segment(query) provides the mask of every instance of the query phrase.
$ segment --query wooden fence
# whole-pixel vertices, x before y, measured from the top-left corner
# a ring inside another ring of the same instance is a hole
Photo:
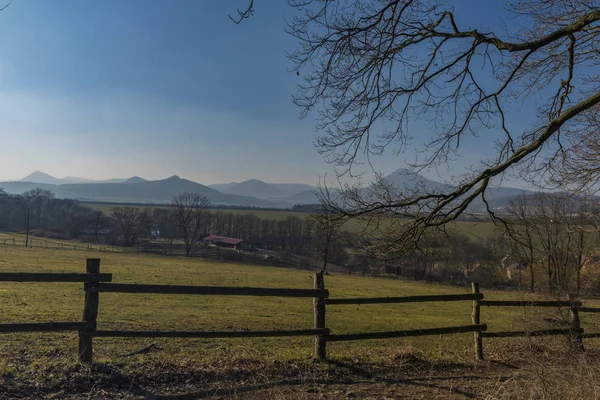
[[[583,338],[600,337],[597,333],[585,334],[580,325],[579,312],[600,312],[600,308],[587,308],[577,301],[486,301],[475,282],[472,287],[472,293],[461,294],[371,298],[331,299],[325,286],[323,273],[315,273],[313,289],[231,287],[129,284],[112,283],[112,274],[100,273],[100,259],[87,259],[86,273],[22,273],[6,272],[0,273],[0,281],[9,282],[80,282],[84,283],[85,299],[82,321],[67,322],[15,323],[0,324],[0,333],[77,331],[79,335],[79,360],[90,364],[93,359],[93,337],[237,338],[300,336],[315,336],[315,358],[327,359],[327,342],[349,341],[462,333],[473,332],[476,359],[483,359],[482,338],[555,335],[566,335],[578,350],[583,350]],[[303,298],[313,298],[314,327],[305,329],[291,330],[243,331],[153,331],[97,330],[97,322],[100,294],[104,292],[233,296],[269,296]],[[342,334],[332,334],[326,324],[326,306],[428,302],[452,302],[456,301],[472,301],[472,324],[468,325],[409,330]],[[481,322],[481,306],[522,307],[569,307],[571,320],[569,328],[533,331],[487,332],[487,325]]]
[[[118,253],[126,253],[130,252],[137,253],[143,252],[147,249],[136,247],[130,247],[130,248],[100,244],[80,242],[71,242],[48,239],[30,236],[27,240],[20,237],[0,237],[0,245],[9,246],[62,250],[85,251],[113,252]]]

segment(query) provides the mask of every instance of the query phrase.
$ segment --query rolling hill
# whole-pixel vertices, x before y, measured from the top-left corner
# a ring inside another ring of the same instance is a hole
[[[0,187],[9,193],[18,194],[37,187],[53,191],[57,197],[89,201],[124,203],[151,203],[162,204],[170,202],[174,196],[184,192],[196,192],[207,197],[215,205],[276,208],[290,208],[297,204],[313,204],[318,202],[316,187],[303,184],[269,183],[256,179],[236,183],[205,185],[175,176],[166,179],[149,181],[137,175],[127,179],[113,179],[102,181],[91,181],[84,178],[56,178],[37,170],[20,181],[0,182]],[[384,177],[385,181],[400,190],[418,190],[431,193],[452,190],[452,186],[430,179],[407,169],[399,169]],[[496,187],[488,190],[485,197],[492,208],[505,208],[511,199],[518,195],[534,192],[523,189],[508,187]],[[470,211],[477,212],[483,210],[485,206],[480,197],[471,204]]]
[[[391,185],[398,189],[418,190],[430,193],[434,193],[449,189],[451,188],[451,186],[429,179],[417,173],[407,169],[400,168],[384,177],[384,180]]]
[[[72,177],[56,178],[50,175],[40,171],[36,171],[21,179],[22,182],[27,182],[43,184],[50,184],[57,185],[68,184],[91,183],[118,183],[126,181],[126,179],[120,179],[120,178],[104,180],[95,180],[84,178],[76,177]],[[137,177],[133,177],[129,179],[139,178],[137,179],[144,179]]]
[[[237,183],[218,184],[210,185],[208,186],[224,193],[242,195],[254,197],[262,199],[277,200],[285,200],[285,198],[304,192],[309,191],[316,190],[316,187],[304,184],[288,183],[269,183],[256,179],[252,179]]]
[[[160,203],[169,203],[174,196],[184,192],[196,192],[205,196],[214,204],[250,206],[259,207],[272,207],[273,205],[266,201],[246,196],[227,194],[186,179],[182,179],[177,176],[173,176],[164,180],[147,181],[140,178],[132,178],[126,181],[118,183],[98,183],[54,184],[27,182],[20,181],[14,182],[1,182],[0,186],[9,193],[17,194],[38,187],[53,191],[57,197],[83,200],[109,202]]]

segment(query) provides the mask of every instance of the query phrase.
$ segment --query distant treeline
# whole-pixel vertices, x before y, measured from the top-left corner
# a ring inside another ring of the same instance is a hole
[[[174,198],[172,204],[153,208],[124,205],[115,207],[108,213],[93,209],[73,200],[58,199],[48,190],[34,189],[19,195],[9,195],[0,190],[0,231],[28,232],[39,236],[70,239],[127,247],[151,245],[158,246],[167,253],[174,248],[191,256],[197,252],[205,237],[212,234],[244,240],[244,250],[264,249],[285,256],[307,257],[325,268],[328,264],[364,273],[384,273],[410,279],[459,283],[465,281],[465,270],[480,264],[485,267],[485,276],[477,278],[494,285],[508,285],[533,288],[533,275],[539,284],[548,278],[544,284],[554,289],[570,286],[573,280],[579,289],[584,262],[593,254],[591,246],[596,240],[579,241],[587,231],[579,228],[572,217],[563,217],[564,224],[552,223],[552,234],[527,242],[529,232],[546,232],[542,229],[532,230],[536,226],[546,227],[541,223],[520,221],[512,231],[510,238],[500,235],[484,242],[471,240],[463,235],[434,233],[423,236],[419,247],[404,254],[385,254],[378,256],[369,253],[369,247],[377,247],[382,238],[366,237],[358,232],[346,232],[317,207],[307,205],[294,208],[306,212],[312,208],[312,214],[287,215],[284,219],[274,219],[253,214],[211,209],[207,199],[196,193],[184,193]],[[552,255],[551,249],[557,249],[555,258],[524,260],[524,255],[531,254]],[[557,244],[549,250],[541,248],[544,243],[567,243],[560,248]],[[527,248],[526,243],[540,244],[540,249]],[[558,215],[555,211],[551,221],[558,221]],[[588,226],[590,221],[584,221],[581,226]],[[567,261],[560,263],[553,259]]]
[[[259,207],[248,206],[215,204],[208,207],[212,209],[229,210],[260,211],[295,212],[310,213],[319,210],[321,206],[320,204],[298,204],[290,208]],[[142,208],[162,208],[171,207],[173,204],[133,203],[118,203],[118,207],[126,206]],[[116,203],[92,201],[81,201],[81,204],[89,206],[93,208],[93,205],[117,206]]]
[[[28,227],[30,230],[39,229],[51,231],[59,235],[70,238],[77,238],[86,232],[98,235],[100,230],[109,224],[103,213],[82,205],[77,201],[65,199],[57,199],[51,191],[37,188],[18,195],[9,195],[0,189],[0,229],[10,231],[25,231]]]
[[[168,243],[183,241],[186,245],[186,253],[191,254],[204,237],[211,234],[243,239],[250,248],[257,247],[284,251],[301,255],[318,255],[323,252],[324,234],[317,221],[309,216],[288,216],[282,220],[261,218],[251,213],[244,214],[223,211],[209,212],[210,205],[201,196],[194,194],[183,194],[175,198],[173,204],[150,208],[141,208],[129,205],[114,207],[109,214],[93,209],[73,200],[57,199],[51,191],[37,188],[19,195],[10,195],[0,190],[0,230],[23,232],[27,230],[52,236],[73,239],[82,239],[131,247],[147,239],[160,239]],[[329,259],[333,262],[344,262],[343,242],[340,238],[330,242]]]

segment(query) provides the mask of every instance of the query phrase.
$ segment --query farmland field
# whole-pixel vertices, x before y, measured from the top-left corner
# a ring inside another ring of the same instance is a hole
[[[290,216],[296,216],[302,219],[310,214],[302,212],[295,212],[288,210],[273,210],[249,209],[211,208],[210,211],[215,212],[219,211],[226,212],[232,212],[238,214],[253,214],[260,218],[282,220]],[[103,212],[109,215],[113,208],[118,207],[126,206],[128,205],[117,203],[106,203],[84,202],[82,204],[89,207]],[[159,207],[167,207],[164,205],[142,204],[131,205],[131,206],[143,209],[149,209]]]
[[[450,230],[454,230],[459,233],[466,235],[470,239],[476,241],[481,241],[496,236],[494,223],[485,221],[479,222],[463,221],[459,221],[449,224]],[[215,211],[230,212],[240,214],[253,214],[262,219],[268,219],[283,220],[290,216],[301,218],[309,217],[308,213],[285,210],[278,211],[274,210],[231,209],[227,208],[221,209],[215,208],[210,211],[217,212]],[[110,214],[111,210],[115,207],[123,206],[123,204],[113,203],[89,203],[83,203],[83,204],[94,209],[102,211],[107,214]],[[346,229],[352,232],[359,232],[361,229],[361,225],[356,223],[350,223]],[[147,208],[162,207],[159,205],[152,205],[132,205],[141,209]]]
[[[208,296],[125,294],[101,294],[99,320],[99,329],[245,330],[299,329],[312,328],[312,303],[310,299],[249,298]],[[122,254],[0,246],[0,271],[30,271],[83,272],[86,257],[101,257],[101,272],[114,273],[114,282],[270,287],[312,288],[312,280],[307,271],[209,262],[198,259],[131,254]],[[352,306],[330,306],[327,321],[333,332],[342,333],[407,329],[470,324],[471,302],[454,303]],[[1,283],[0,298],[2,302],[2,322],[61,321],[78,321],[81,317],[83,297],[81,284],[65,284]],[[351,297],[372,297],[448,293],[465,293],[468,289],[429,284],[408,283],[397,280],[343,275],[326,276],[326,284],[332,298]],[[312,338],[249,339],[247,345],[266,356],[281,358],[306,358],[312,355]],[[407,340],[427,353],[435,354],[452,342],[462,346],[449,346],[445,351],[457,351],[464,356],[470,356],[471,335],[460,335],[440,341],[436,339]],[[227,345],[240,346],[243,340],[175,340],[177,348],[184,349],[185,358],[192,356],[194,352]],[[131,347],[139,347],[137,340],[113,339],[97,339],[97,359],[104,360]],[[330,345],[331,355],[341,354],[364,347],[375,349],[384,348],[397,341],[381,341],[336,343]],[[517,314],[487,310],[483,316],[492,329],[510,325]],[[64,339],[72,341],[71,352],[75,349],[75,334],[65,334]],[[8,342],[3,340],[0,347],[6,353]],[[506,294],[494,293],[493,298],[503,298]],[[165,341],[164,346],[169,347],[172,341]]]
[[[303,329],[313,327],[312,299],[252,297],[101,293],[97,329],[231,331],[238,330]],[[41,272],[83,272],[86,258],[101,257],[101,272],[113,273],[113,282],[198,285],[312,288],[310,271],[208,262],[193,258],[61,250],[0,245],[0,271]],[[122,373],[135,374],[142,370],[149,377],[157,371],[184,369],[189,372],[227,365],[228,371],[240,362],[251,369],[259,365],[292,365],[296,368],[308,368],[313,354],[313,338],[207,339],[144,339],[94,338],[95,362],[116,368]],[[334,334],[465,325],[471,323],[471,303],[466,301],[451,303],[421,303],[327,307],[327,325]],[[55,380],[66,379],[58,371],[70,371],[76,362],[77,334],[72,332],[61,334],[4,334],[0,343],[0,376],[36,381],[38,385],[52,387],[65,384]],[[46,321],[79,321],[82,315],[83,285],[75,283],[15,283],[1,282],[0,287],[0,323]],[[332,343],[328,344],[329,357],[340,362],[378,363],[412,354],[438,362],[473,363],[472,334]],[[467,288],[401,281],[393,279],[328,274],[324,280],[332,298],[398,296],[426,294],[467,293]],[[532,310],[483,308],[482,320],[492,331],[531,327],[534,320],[543,323],[541,312]],[[502,360],[511,345],[516,345],[519,339],[488,339],[483,342],[486,357]],[[515,299],[515,293],[494,292],[481,288],[487,299]],[[598,324],[586,315],[582,323],[588,331],[598,331]],[[587,340],[586,346],[593,349],[597,340]]]

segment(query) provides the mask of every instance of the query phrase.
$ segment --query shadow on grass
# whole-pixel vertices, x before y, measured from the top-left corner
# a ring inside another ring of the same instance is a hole
[[[475,374],[471,365],[453,363],[443,364],[414,360],[407,362],[387,365],[338,361],[304,364],[272,363],[249,365],[234,365],[227,368],[203,369],[189,369],[156,367],[152,369],[138,368],[128,369],[125,365],[113,364],[96,364],[91,367],[79,365],[66,372],[60,381],[48,386],[30,385],[25,384],[5,392],[6,398],[43,398],[52,394],[86,398],[137,398],[161,400],[180,400],[214,398],[251,398],[253,394],[265,398],[318,398],[321,393],[331,398],[346,397],[347,393],[376,394],[386,391],[394,398],[394,392],[403,393],[419,392],[439,396],[444,393],[451,394],[455,397],[469,399],[479,397],[470,389],[479,381],[491,378],[488,374]]]

